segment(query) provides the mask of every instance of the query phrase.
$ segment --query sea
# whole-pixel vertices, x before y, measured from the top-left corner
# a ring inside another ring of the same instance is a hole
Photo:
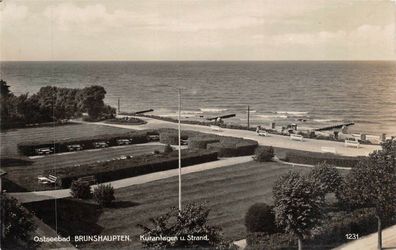
[[[203,120],[221,115],[234,114],[236,116],[223,121],[247,126],[249,106],[249,121],[251,126],[261,125],[266,126],[273,122],[277,125],[286,125],[295,122],[299,127],[318,128],[348,122],[356,123],[350,128],[351,132],[379,135],[385,132],[388,136],[396,135],[396,61],[184,61],[135,62],[137,61],[97,62],[91,61],[56,62],[1,62],[0,67],[1,78],[7,82],[12,92],[17,95],[27,93],[32,94],[38,91],[41,87],[49,85],[61,87],[80,88],[92,85],[102,85],[107,91],[105,102],[115,107],[120,99],[120,112],[132,112],[150,109],[155,111],[150,114],[176,118],[178,106],[178,90],[181,89],[182,119]]]

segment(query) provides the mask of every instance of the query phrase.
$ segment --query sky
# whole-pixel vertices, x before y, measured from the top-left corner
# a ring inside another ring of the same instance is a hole
[[[16,60],[20,61],[77,60],[396,60],[396,0],[382,1],[332,0],[158,0],[4,0],[0,4],[0,57],[2,61]]]

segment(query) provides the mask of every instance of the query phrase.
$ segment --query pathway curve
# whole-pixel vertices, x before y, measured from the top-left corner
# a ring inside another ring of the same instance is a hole
[[[178,175],[178,169],[173,169],[171,170],[161,171],[139,176],[127,178],[110,182],[104,183],[102,184],[110,184],[116,189],[127,187],[132,185],[136,185],[172,177]],[[70,197],[70,189],[62,189],[58,190],[52,190],[32,192],[22,192],[8,193],[17,199],[22,203],[26,203],[45,200],[61,198]],[[186,174],[198,172],[216,168],[225,167],[237,164],[244,163],[248,162],[253,160],[251,156],[241,156],[243,157],[224,158],[219,160],[195,165],[184,167],[182,169],[182,175]],[[96,185],[91,186],[95,187]]]

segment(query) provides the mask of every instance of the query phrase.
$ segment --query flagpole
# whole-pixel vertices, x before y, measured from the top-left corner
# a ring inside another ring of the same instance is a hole
[[[181,116],[181,89],[179,89],[178,94],[179,99],[178,112],[178,140],[179,144],[178,153],[178,157],[179,175],[179,211],[183,210],[182,209],[181,196],[182,195],[181,190],[181,121],[180,123]]]

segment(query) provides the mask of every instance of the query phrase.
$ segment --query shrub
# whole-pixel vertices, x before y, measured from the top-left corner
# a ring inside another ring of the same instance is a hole
[[[324,162],[319,164],[312,169],[309,174],[309,178],[317,184],[322,190],[324,195],[328,193],[338,193],[338,192],[343,180],[340,174],[336,168],[335,167]]]
[[[289,234],[281,233],[269,234],[260,232],[257,232],[253,233],[248,233],[246,239],[247,245],[245,249],[248,250],[253,250],[274,249],[296,249],[297,247],[297,241],[293,236]]]
[[[262,162],[266,162],[271,161],[274,156],[274,150],[272,146],[267,147],[265,146],[258,146],[255,151],[255,155],[254,159],[257,161]]]
[[[356,157],[342,156],[326,153],[321,153],[309,152],[293,150],[294,151],[290,151],[286,152],[286,160],[294,163],[309,164],[315,165],[323,162],[327,162],[329,164],[336,166],[349,167],[353,168],[357,165],[361,157]]]
[[[4,249],[36,249],[32,247],[36,244],[32,239],[32,234],[37,227],[34,223],[33,217],[16,199],[5,194],[0,194],[1,215],[0,232],[1,232],[0,237],[1,247],[4,247]],[[16,246],[20,244],[23,246]]]
[[[206,149],[208,144],[213,143],[219,142],[221,140],[214,138],[190,138],[188,144],[189,148],[200,149]]]
[[[160,142],[166,144],[177,145],[179,144],[178,135],[173,133],[160,133]]]
[[[249,208],[245,216],[245,225],[247,229],[248,232],[264,232],[270,234],[274,233],[277,231],[277,227],[275,223],[275,215],[273,211],[273,207],[268,205],[264,203],[256,203]]]
[[[223,137],[220,142],[216,143],[212,143],[208,144],[207,148],[210,150],[214,150],[214,151],[218,152],[219,157],[234,157],[239,156],[250,155],[254,154],[255,150],[256,149],[258,145],[257,141],[251,140],[242,139],[242,138]]]
[[[114,188],[109,184],[105,185],[101,184],[94,188],[93,194],[93,198],[97,201],[99,205],[104,206],[108,206],[114,199],[115,201],[114,192]]]
[[[71,184],[71,196],[75,198],[82,199],[87,199],[91,198],[92,193],[91,192],[91,188],[88,182],[82,181],[73,181]]]
[[[173,148],[168,144],[167,144],[164,149],[164,153],[167,154],[171,153],[172,151],[173,153]]]

